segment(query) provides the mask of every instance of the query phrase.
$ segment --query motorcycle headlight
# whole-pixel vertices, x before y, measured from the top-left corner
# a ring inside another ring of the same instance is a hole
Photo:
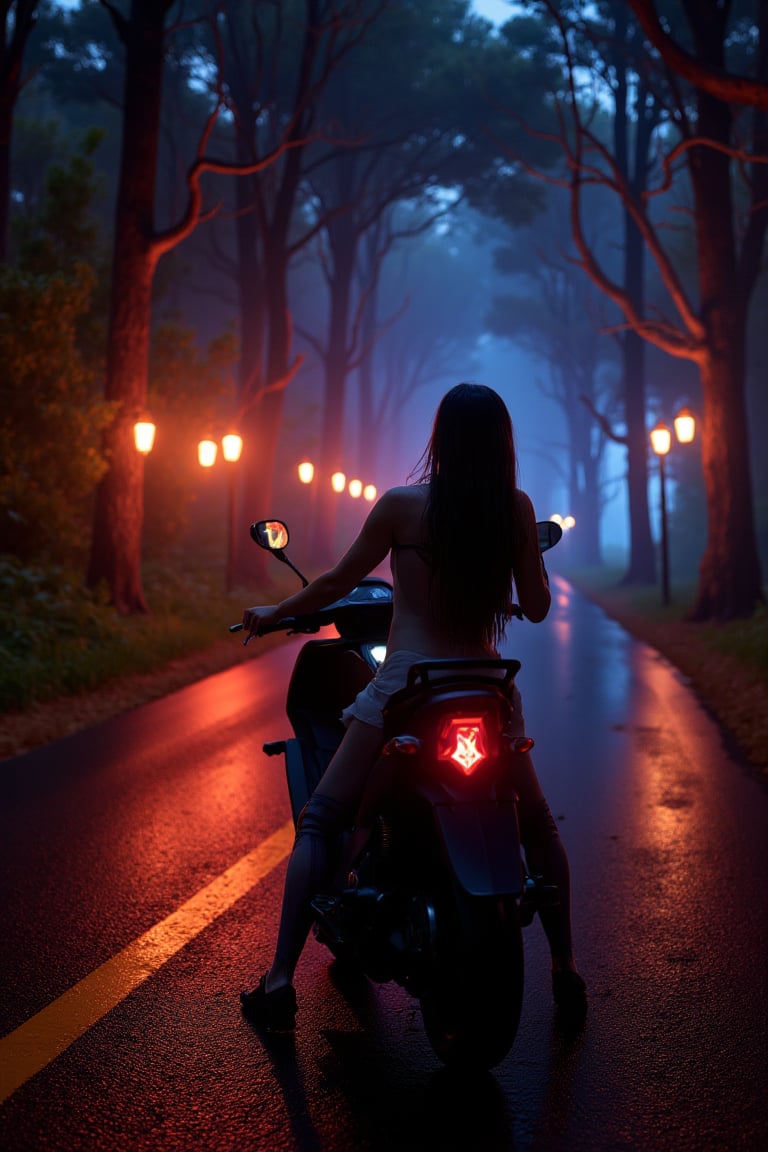
[[[371,663],[378,667],[384,660],[386,656],[386,646],[381,644],[368,644],[364,646],[366,654],[369,658]]]

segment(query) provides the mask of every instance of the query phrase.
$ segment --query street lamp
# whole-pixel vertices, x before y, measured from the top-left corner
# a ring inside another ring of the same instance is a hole
[[[155,424],[148,415],[142,415],[135,422],[133,427],[135,449],[143,455],[147,455],[152,450],[154,443],[156,428]]]
[[[342,493],[345,489],[346,485],[346,476],[344,472],[340,471],[335,471],[331,477],[331,486],[334,492],[338,494]]]
[[[236,528],[235,519],[236,497],[236,480],[234,468],[230,468],[228,480],[227,552],[225,581],[227,593],[231,591],[234,579],[234,561]],[[243,448],[243,439],[238,433],[230,432],[221,437],[222,457],[227,464],[233,465],[240,460]],[[215,464],[218,453],[218,443],[209,437],[198,442],[198,461],[202,468],[211,468]]]
[[[225,461],[231,463],[236,463],[241,457],[243,445],[242,437],[235,433],[228,433],[221,438],[222,455]],[[211,438],[205,438],[198,442],[198,460],[201,467],[208,468],[215,464],[218,453],[218,443]]]
[[[217,442],[209,438],[205,438],[198,442],[198,461],[201,467],[206,468],[213,467],[217,458],[218,448]]]
[[[670,600],[669,577],[669,561],[665,461],[672,445],[672,435],[668,426],[659,421],[650,433],[651,446],[659,461],[660,494],[661,546],[661,564],[662,602],[666,607]],[[678,413],[673,422],[676,437],[680,443],[691,443],[695,435],[695,419],[689,409],[685,408]]]
[[[676,435],[679,442],[685,444],[691,443],[694,439],[695,433],[695,419],[693,413],[687,408],[682,408],[673,420]]]
[[[226,462],[235,463],[240,459],[242,453],[243,443],[242,437],[236,433],[228,433],[223,436],[221,441],[223,458]]]

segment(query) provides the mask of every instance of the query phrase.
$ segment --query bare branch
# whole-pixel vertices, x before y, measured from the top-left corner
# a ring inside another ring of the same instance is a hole
[[[126,20],[120,11],[108,0],[100,0],[100,4],[107,12],[111,19],[119,38],[125,43],[128,35],[128,25]]]
[[[655,47],[666,64],[676,73],[696,87],[723,101],[768,110],[768,83],[732,74],[705,64],[682,48],[667,32],[661,23],[654,0],[627,0],[649,40]]]
[[[599,412],[592,401],[588,396],[581,394],[579,397],[580,402],[584,404],[598,424],[607,438],[617,443],[624,445],[628,445],[628,437],[615,432],[613,428],[605,415]]]
[[[296,356],[286,372],[277,379],[272,381],[267,385],[253,391],[249,389],[246,401],[241,404],[235,418],[240,421],[244,415],[258,407],[264,397],[271,393],[283,391],[295,377],[305,360],[305,355],[301,353]],[[248,384],[254,382],[252,377]]]

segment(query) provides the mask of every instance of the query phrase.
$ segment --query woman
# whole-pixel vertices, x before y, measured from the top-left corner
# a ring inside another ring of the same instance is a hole
[[[280,926],[272,964],[255,989],[241,994],[242,1011],[251,1022],[276,1031],[294,1028],[296,1007],[293,974],[312,922],[309,898],[327,885],[331,848],[340,832],[352,823],[370,771],[382,746],[383,708],[390,696],[405,685],[409,666],[425,658],[494,657],[512,611],[512,584],[525,617],[534,622],[543,620],[550,607],[550,591],[540,556],[534,510],[528,496],[516,486],[517,469],[512,426],[506,406],[496,392],[482,385],[462,383],[450,390],[440,403],[417,483],[388,490],[374,506],[354,543],[336,566],[275,607],[246,609],[242,624],[253,635],[284,617],[319,609],[346,595],[390,554],[395,602],[385,658],[375,677],[343,714],[347,733],[301,815],[287,873]],[[557,1004],[571,1014],[584,1015],[587,991],[574,962],[571,937],[568,860],[529,756],[517,756],[515,786],[520,798],[519,818],[528,869],[559,888],[560,906],[540,913],[552,954],[553,993]],[[514,701],[520,723],[519,695],[515,689]]]

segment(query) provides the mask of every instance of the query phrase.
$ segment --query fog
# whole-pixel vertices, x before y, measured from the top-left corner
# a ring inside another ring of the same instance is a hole
[[[286,194],[279,163],[252,184],[249,200],[234,172],[205,175],[204,218],[157,266],[150,327],[177,326],[174,346],[150,353],[145,395],[158,420],[157,444],[145,473],[145,540],[161,559],[177,540],[184,516],[194,534],[207,516],[220,535],[227,475],[202,476],[193,453],[198,439],[239,424],[245,446],[237,474],[239,524],[286,510],[305,526],[327,497],[334,469],[381,490],[406,481],[418,465],[441,395],[460,379],[484,382],[504,396],[515,426],[520,484],[530,495],[540,518],[575,516],[570,555],[598,523],[599,534],[580,562],[623,564],[629,542],[626,448],[609,437],[624,435],[629,388],[622,315],[576,262],[568,195],[547,179],[563,155],[536,153],[536,124],[563,79],[562,68],[536,56],[549,25],[525,21],[527,41],[500,55],[495,42],[432,18],[427,4],[408,9],[415,61],[435,50],[452,79],[428,92],[432,70],[402,59],[398,6],[386,7],[357,48],[329,71],[317,112],[341,134],[307,138],[300,179]],[[122,55],[114,29],[98,4],[72,17],[71,45],[40,55],[40,68],[20,95],[14,146],[14,205],[30,221],[44,198],[44,173],[52,162],[68,164],[85,129],[99,129],[90,212],[100,229],[99,250],[81,255],[104,268],[112,248],[122,128],[118,113]],[[195,155],[206,99],[182,51],[167,70],[155,195],[158,233],[172,227],[186,198],[185,167]],[[646,426],[670,417],[681,404],[701,407],[697,368],[647,345],[634,358],[642,367]],[[625,237],[621,203],[597,185],[584,193],[580,211],[606,274],[621,282]],[[701,553],[704,500],[697,446],[687,457],[669,461],[669,513],[686,503],[698,535],[685,546],[692,563]],[[220,109],[211,150],[240,155],[264,142],[240,139],[233,103]],[[278,135],[291,115],[291,59],[274,102],[261,106],[260,125]],[[265,256],[282,195],[289,200],[290,231],[266,272]],[[498,28],[521,9],[505,0],[475,0],[474,10]],[[645,268],[648,306],[655,316],[671,309],[649,256]],[[335,506],[344,533],[355,529],[367,507],[345,493]],[[692,239],[674,229],[675,258],[690,281],[696,276]],[[658,475],[651,457],[648,495],[654,540],[658,538]],[[296,465],[304,459],[315,463],[317,479],[312,492],[299,487]],[[750,365],[754,428],[761,418],[758,358]],[[219,368],[212,364],[209,348],[231,334],[231,359]],[[466,54],[476,50],[492,73],[491,101],[483,69],[467,67]],[[275,53],[296,51],[296,43],[267,28]],[[214,76],[214,56],[202,30],[196,48]],[[653,198],[659,215],[679,206],[662,196]],[[235,4],[221,15],[234,26],[241,9]],[[221,65],[235,78],[238,53]],[[248,74],[243,92],[264,79]],[[99,52],[116,67],[98,69]],[[765,491],[765,461],[755,461]]]

